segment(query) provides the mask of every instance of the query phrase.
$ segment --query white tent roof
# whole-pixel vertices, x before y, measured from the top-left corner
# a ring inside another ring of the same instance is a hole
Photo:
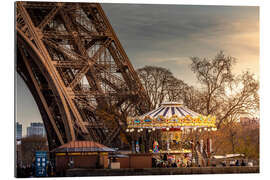
[[[165,118],[169,118],[173,116],[173,115],[177,115],[179,117],[184,117],[188,115],[189,115],[192,117],[197,117],[201,114],[199,114],[191,110],[177,102],[166,102],[168,103],[163,103],[160,107],[145,114],[144,114],[138,118],[144,119],[143,118],[147,116],[148,116],[151,118],[157,118],[157,117],[162,115]]]

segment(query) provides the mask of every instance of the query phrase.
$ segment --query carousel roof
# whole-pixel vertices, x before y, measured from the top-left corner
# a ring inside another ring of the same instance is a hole
[[[55,152],[114,152],[115,150],[97,142],[91,141],[71,141],[53,150]]]
[[[169,118],[175,115],[178,117],[185,117],[188,115],[192,117],[197,117],[201,114],[199,114],[185,107],[179,103],[177,102],[166,102],[168,103],[164,103],[158,108],[140,116],[140,118],[144,118],[144,117],[148,116],[151,118],[156,118],[160,116],[162,116],[165,118]]]
[[[160,107],[156,109],[137,117],[129,118],[127,120],[128,124],[128,128],[178,128],[182,127],[187,128],[200,127],[204,127],[215,128],[215,117],[213,116],[204,116],[189,109],[178,102],[166,102],[168,103],[163,103]]]

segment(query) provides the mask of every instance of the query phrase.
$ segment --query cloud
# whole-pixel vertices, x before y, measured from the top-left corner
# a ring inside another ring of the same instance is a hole
[[[221,6],[209,6],[153,5],[109,4],[101,4],[104,9],[126,52],[135,68],[139,68],[148,65],[156,65],[165,67],[169,69],[178,77],[182,79],[187,79],[192,84],[196,84],[196,78],[190,69],[190,62],[189,57],[193,56],[206,57],[213,58],[219,50],[224,50],[226,54],[230,55],[237,58],[238,62],[234,68],[234,72],[238,73],[243,70],[248,69],[255,73],[259,73],[259,7]]]
[[[183,80],[191,85],[196,85],[196,78],[190,69],[190,62],[189,57],[193,56],[206,57],[214,57],[217,52],[222,49],[228,54],[237,58],[238,62],[233,71],[237,73],[249,68],[253,72],[259,74],[259,7],[243,6],[202,6],[180,5],[159,5],[115,4],[101,4],[131,62],[136,69],[148,65],[154,65],[168,68],[178,78]],[[18,90],[17,99],[17,119],[22,122],[41,121],[40,114],[30,93],[20,77],[17,86]],[[26,111],[31,114],[25,114]]]

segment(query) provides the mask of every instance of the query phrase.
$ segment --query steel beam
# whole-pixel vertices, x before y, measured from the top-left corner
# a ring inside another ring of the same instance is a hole
[[[47,114],[55,132],[56,132],[58,139],[62,145],[64,142],[59,130],[58,129],[56,125],[55,121],[52,115],[47,103],[45,99],[37,82],[37,81],[34,76],[29,63],[27,59],[24,54],[23,50],[20,47],[19,49],[21,52],[22,58],[27,69],[32,81],[37,92],[42,102],[43,106],[44,107]]]
[[[44,67],[44,71],[48,72],[49,83],[52,88],[53,93],[52,98],[57,97],[57,104],[60,105],[60,114],[64,117],[63,122],[69,129],[66,135],[68,141],[82,138],[97,141],[111,145],[115,142],[119,142],[119,134],[125,128],[125,115],[132,111],[137,112],[137,108],[142,112],[148,111],[149,99],[139,79],[106,16],[99,4],[91,3],[61,3],[47,2],[43,3],[35,2],[17,2],[16,29],[19,35],[29,46],[36,55],[35,61],[39,61]],[[118,125],[114,129],[107,126],[102,117],[98,117],[95,112],[100,110],[113,113],[115,118],[111,119]],[[88,89],[83,88],[84,76],[87,80]],[[46,13],[41,15],[37,13],[37,8]],[[50,89],[42,89],[45,91],[50,92]],[[19,41],[18,46],[24,45]],[[47,106],[49,111],[53,109]],[[33,22],[38,25],[34,27]],[[50,93],[47,97],[51,98]]]

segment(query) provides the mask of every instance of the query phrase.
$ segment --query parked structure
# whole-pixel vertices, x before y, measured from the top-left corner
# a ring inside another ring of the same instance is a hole
[[[53,155],[55,158],[56,171],[59,173],[65,171],[66,169],[73,168],[108,168],[109,165],[108,160],[108,156],[110,152],[114,152],[115,150],[111,148],[109,148],[103,145],[96,142],[90,141],[72,141],[68,143],[61,146],[57,148],[52,151]]]

